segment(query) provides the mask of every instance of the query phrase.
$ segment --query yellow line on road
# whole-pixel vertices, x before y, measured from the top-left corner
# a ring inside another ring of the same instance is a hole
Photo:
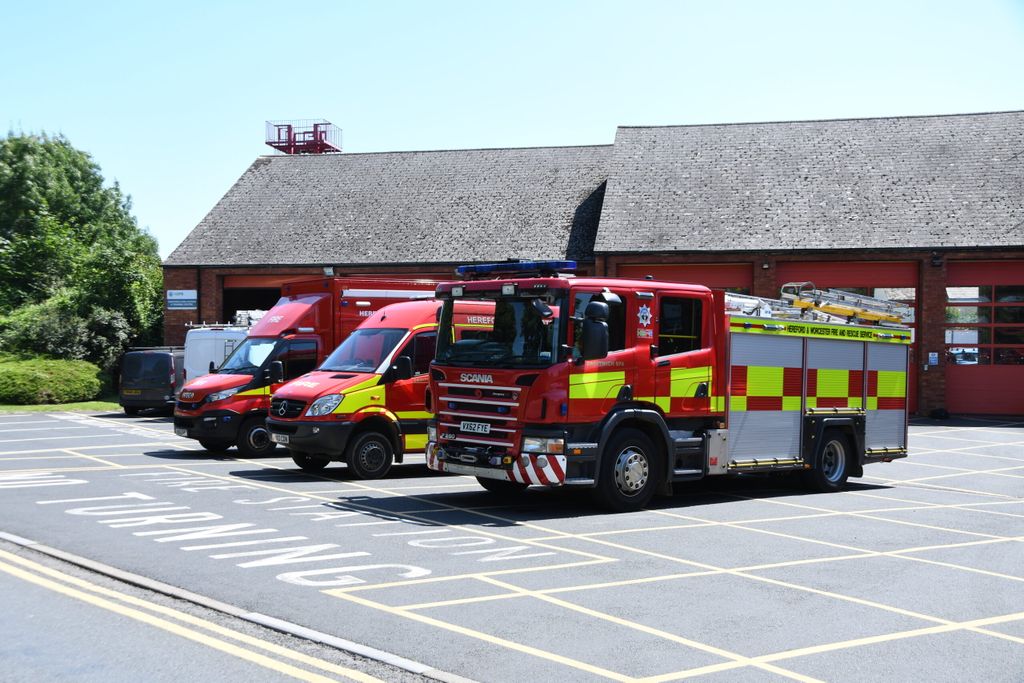
[[[155,627],[214,649],[300,680],[322,683],[337,680],[310,672],[162,618],[120,603],[126,603],[226,637],[288,659],[363,683],[380,683],[378,679],[351,668],[345,667],[286,648],[230,629],[175,609],[103,587],[0,549],[0,557],[27,568],[23,569],[0,560],[0,571],[55,592]],[[40,575],[47,575],[64,582],[63,584]]]

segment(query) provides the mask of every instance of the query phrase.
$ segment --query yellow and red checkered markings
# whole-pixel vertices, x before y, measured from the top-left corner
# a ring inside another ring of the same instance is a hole
[[[906,372],[869,370],[867,374],[867,406],[864,405],[865,373],[861,370],[808,368],[806,408],[865,408],[869,410],[904,410],[906,405]],[[800,410],[803,385],[802,369],[798,367],[752,366],[737,365],[731,368],[731,393],[730,406],[732,411],[767,411]]]
[[[731,389],[730,408],[734,411],[765,411],[800,410],[802,401],[802,368],[796,367],[734,365],[731,370]]]

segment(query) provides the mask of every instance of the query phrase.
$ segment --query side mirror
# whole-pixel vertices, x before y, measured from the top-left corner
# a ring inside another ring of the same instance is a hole
[[[599,301],[595,301],[591,300],[586,306],[584,315],[585,319],[591,319],[599,321],[607,321],[609,317],[609,307],[607,303]]]
[[[270,363],[269,375],[269,379],[272,384],[280,383],[284,381],[284,372],[283,363],[280,361],[274,361]]]
[[[218,371],[217,370],[215,363],[212,359],[209,363],[208,370],[209,374],[214,374]]]
[[[399,356],[393,365],[394,371],[393,376],[395,381],[410,379],[413,375],[412,359],[407,356]]]
[[[592,360],[604,358],[608,355],[609,345],[609,336],[607,322],[589,317],[584,318],[582,329],[582,347],[581,352],[583,360]],[[590,307],[595,303],[590,303],[587,308],[589,313]],[[606,304],[598,304],[603,306],[607,309]]]

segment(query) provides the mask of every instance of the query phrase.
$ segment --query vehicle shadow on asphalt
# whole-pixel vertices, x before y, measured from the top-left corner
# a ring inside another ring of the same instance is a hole
[[[594,502],[590,491],[576,488],[558,489],[532,487],[523,492],[511,494],[492,493],[480,488],[443,492],[395,491],[390,495],[355,492],[350,495],[338,495],[335,503],[371,509],[375,512],[437,517],[439,525],[513,526],[517,524],[611,513]],[[806,489],[795,476],[767,475],[746,475],[724,480],[691,482],[674,485],[673,496],[656,496],[646,509],[673,511],[691,510],[697,516],[701,507],[745,499],[793,498],[800,500],[826,495]],[[346,467],[331,467],[317,473],[307,473],[300,470],[239,470],[230,472],[233,476],[263,483],[288,484],[307,483],[312,479],[342,483],[357,482],[386,489],[389,482],[428,478],[439,483],[455,478],[428,470],[424,465],[395,465],[386,479],[366,481],[351,476]],[[893,487],[850,481],[847,486],[847,491],[871,491],[886,490]]]

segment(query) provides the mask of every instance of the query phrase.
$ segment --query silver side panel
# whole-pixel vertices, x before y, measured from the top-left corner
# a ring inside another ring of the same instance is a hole
[[[863,342],[840,340],[808,339],[808,367],[819,369],[863,370],[864,355]]]
[[[772,458],[787,459],[799,457],[801,433],[801,411],[736,411],[730,410],[728,414],[729,430],[728,456],[730,461],[742,461],[757,458]],[[735,333],[731,335],[730,364],[744,366],[803,367],[803,339],[794,337],[776,337],[763,335]]]
[[[868,410],[866,416],[866,430],[865,445],[866,449],[891,448],[907,448],[906,410]],[[872,344],[868,346],[868,370],[908,372],[908,347],[903,345]]]
[[[801,367],[803,358],[802,339],[793,337],[774,337],[765,335],[734,333],[731,337],[731,364],[745,366],[768,366]]]
[[[802,413],[798,411],[746,411],[729,413],[729,461],[737,461],[766,458],[790,459],[800,457],[800,446]]]
[[[866,415],[866,426],[865,445],[866,449],[893,448],[906,448],[906,411],[894,410],[867,410]]]

